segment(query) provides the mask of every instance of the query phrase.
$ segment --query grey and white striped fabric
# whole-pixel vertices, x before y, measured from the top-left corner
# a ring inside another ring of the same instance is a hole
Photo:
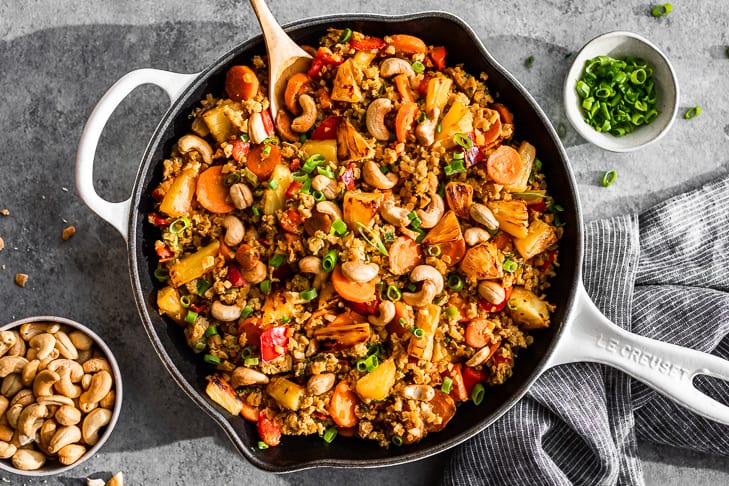
[[[617,370],[595,364],[580,363],[560,366],[545,372],[522,400],[494,425],[456,449],[442,479],[443,484],[466,485],[644,485],[636,444],[637,438],[714,454],[729,455],[729,427],[698,417]],[[601,310],[615,323],[636,333],[729,358],[729,290],[729,177],[696,190],[673,198],[639,215],[633,215],[592,222],[586,225],[584,276],[587,291]],[[729,382],[703,379],[698,387],[726,404],[729,395]]]

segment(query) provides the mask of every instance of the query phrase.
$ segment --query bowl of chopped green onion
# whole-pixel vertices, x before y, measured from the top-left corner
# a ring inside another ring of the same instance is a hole
[[[591,40],[580,50],[566,76],[563,89],[564,105],[568,119],[577,132],[588,141],[604,149],[616,152],[626,152],[636,150],[658,140],[668,132],[678,110],[679,88],[676,75],[667,57],[651,42],[638,34],[622,31],[617,31],[601,35]]]

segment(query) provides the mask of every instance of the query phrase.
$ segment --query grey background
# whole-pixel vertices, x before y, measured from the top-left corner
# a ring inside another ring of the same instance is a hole
[[[103,336],[116,353],[123,371],[126,396],[117,429],[102,451],[74,472],[42,481],[0,473],[0,482],[15,484],[79,484],[88,476],[105,478],[122,469],[129,484],[351,484],[430,484],[438,477],[447,454],[409,465],[360,471],[323,469],[277,476],[256,470],[239,456],[211,420],[191,403],[166,374],[141,328],[130,289],[125,245],[118,233],[89,210],[76,194],[73,180],[75,150],[84,121],[99,98],[114,81],[134,68],[151,67],[181,72],[197,72],[238,43],[260,32],[248,2],[231,0],[151,1],[4,0],[0,7],[0,208],[8,208],[12,215],[0,218],[0,235],[6,243],[0,255],[0,323],[39,314],[56,314],[84,322]],[[312,0],[270,0],[271,10],[282,23],[322,14],[352,12],[403,13],[427,10],[446,10],[466,18],[496,58],[528,88],[555,123],[567,126],[565,139],[587,220],[644,209],[663,199],[728,173],[729,59],[727,55],[729,15],[724,0],[677,2],[671,15],[657,20],[649,15],[651,3],[635,0],[530,1],[390,0],[319,2]],[[611,30],[632,30],[649,38],[666,52],[677,72],[681,89],[680,115],[690,106],[701,105],[704,113],[694,120],[677,119],[669,135],[653,147],[630,154],[613,154],[588,145],[568,125],[561,107],[561,83],[572,55],[590,38]],[[95,170],[96,191],[112,201],[126,199],[148,138],[167,106],[166,96],[159,88],[145,87],[136,90],[117,110],[102,137]],[[640,448],[647,485],[729,484],[729,460],[642,442]],[[603,173],[611,168],[618,171],[617,182],[607,190],[598,184]],[[73,223],[79,232],[70,241],[60,241],[61,230]],[[24,290],[14,285],[13,276],[20,271],[31,276]],[[536,59],[529,69],[523,61],[532,54]]]

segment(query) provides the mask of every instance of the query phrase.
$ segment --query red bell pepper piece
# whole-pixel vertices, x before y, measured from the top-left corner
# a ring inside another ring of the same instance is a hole
[[[262,332],[260,339],[260,343],[261,357],[264,362],[269,362],[285,354],[287,350],[288,341],[289,339],[287,334],[288,330],[288,326],[274,326]]]
[[[341,64],[344,60],[342,56],[332,52],[328,49],[320,47],[317,52],[312,61],[312,63],[307,73],[310,78],[314,78],[318,76],[324,66],[335,66]]]
[[[171,220],[162,216],[155,212],[149,212],[148,215],[148,222],[156,226],[170,226]]]
[[[298,181],[292,181],[285,192],[285,196],[288,200],[289,199],[293,198],[299,191],[303,185],[303,183]]]
[[[247,155],[250,149],[250,142],[237,139],[232,144],[232,150],[231,155],[233,159],[237,162],[242,162],[243,158]]]
[[[505,297],[503,301],[497,304],[493,304],[483,299],[479,303],[480,307],[488,312],[498,312],[502,310],[506,305],[510,296],[512,291],[512,287],[505,287]]]
[[[273,420],[267,416],[265,409],[259,413],[259,417],[257,423],[257,430],[261,440],[271,447],[279,445],[282,434],[281,426]]]
[[[239,334],[245,334],[247,342],[252,348],[257,349],[260,347],[260,338],[264,330],[260,326],[261,320],[257,317],[248,317],[240,323],[238,328]]]
[[[275,135],[275,130],[273,120],[269,109],[264,109],[261,113],[262,120],[268,137],[271,137]]]
[[[427,95],[427,91],[429,82],[431,78],[431,76],[427,73],[425,74],[424,74],[423,78],[418,85],[417,90],[417,91],[421,96],[422,97],[426,97]]]
[[[301,226],[303,222],[303,217],[296,209],[290,208],[280,215],[279,219],[279,223],[282,229],[290,233],[301,234],[303,230]]]
[[[301,159],[297,157],[293,159],[292,159],[289,165],[290,171],[294,172],[299,170],[301,167]]]
[[[378,297],[375,293],[375,298],[369,302],[363,303],[359,303],[355,302],[347,301],[347,304],[351,310],[358,314],[366,316],[372,315],[376,315],[380,312],[378,308],[380,303],[379,295]]]
[[[463,366],[461,372],[463,380],[467,395],[470,397],[473,388],[476,384],[484,382],[488,377],[488,372],[484,370],[477,370],[468,366]]]
[[[381,38],[373,36],[369,36],[357,40],[353,39],[349,41],[350,46],[356,50],[369,50],[380,49],[386,46],[385,41]]]
[[[198,314],[203,313],[206,311],[208,307],[207,304],[203,304],[199,305],[195,304],[190,304],[190,309]]]
[[[336,134],[340,119],[338,116],[332,115],[322,121],[312,133],[311,138],[313,140],[323,140],[332,139],[336,138]]]
[[[163,262],[168,261],[174,258],[174,252],[163,242],[158,239],[155,243],[155,251],[159,258],[159,262]]]
[[[445,69],[446,65],[445,59],[447,52],[444,46],[437,46],[432,48],[429,54],[430,57],[433,62],[438,70],[442,70]]]
[[[546,209],[546,204],[544,200],[542,200],[538,202],[533,204],[528,205],[527,208],[533,211],[540,212],[544,212]]]
[[[341,180],[344,184],[347,190],[354,190],[356,187],[354,173],[354,169],[355,165],[353,163],[349,163],[344,171],[341,176]]]
[[[227,280],[235,287],[240,287],[245,286],[247,282],[240,272],[236,266],[232,264],[228,266]]]
[[[552,264],[556,258],[558,253],[558,250],[552,250],[548,255],[547,259],[543,265],[541,266],[540,270],[542,274],[546,272]]]

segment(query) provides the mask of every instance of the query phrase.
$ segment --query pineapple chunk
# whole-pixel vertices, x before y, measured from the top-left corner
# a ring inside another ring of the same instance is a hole
[[[220,244],[220,240],[216,240],[194,253],[186,256],[170,267],[169,275],[170,281],[175,288],[200,277],[212,268],[214,264],[214,259],[218,254]]]
[[[465,274],[469,280],[474,280],[497,279],[503,277],[503,269],[502,264],[497,247],[493,242],[486,242],[468,249],[459,267]]]
[[[452,82],[450,78],[440,77],[434,77],[429,80],[426,93],[425,109],[426,113],[434,113],[432,112],[442,113],[445,106],[450,96],[450,89],[452,85]]]
[[[268,186],[263,195],[263,213],[267,215],[271,215],[284,207],[286,191],[293,180],[293,177],[288,167],[282,164],[279,164],[274,167]],[[275,181],[275,188],[271,188],[271,184]]]
[[[179,299],[180,297],[179,293],[175,287],[167,286],[157,291],[157,305],[161,314],[170,316],[174,320],[179,323],[184,323],[184,319],[187,313],[187,311],[181,304]]]
[[[352,103],[359,103],[362,99],[362,94],[360,89],[352,59],[348,59],[338,66],[331,94],[331,99],[335,101],[340,101]]]
[[[409,342],[408,349],[408,354],[416,358],[426,360],[431,360],[433,353],[434,337],[440,317],[440,307],[434,304],[429,304],[421,308],[418,308],[415,320],[415,326],[423,331],[422,337],[412,336]]]
[[[221,406],[234,415],[240,414],[243,408],[243,403],[241,399],[233,389],[228,382],[220,376],[216,374],[209,377],[206,389],[206,393],[213,401]]]
[[[509,201],[491,201],[486,204],[492,212],[499,224],[500,229],[508,233],[516,238],[523,238],[527,236],[529,220],[527,205],[523,200],[518,199],[514,199]]]
[[[281,406],[289,410],[295,411],[299,409],[302,400],[305,394],[305,389],[304,387],[285,378],[281,377],[272,380],[266,387],[266,392]]]
[[[366,322],[361,323],[349,324],[342,325],[330,326],[317,329],[313,332],[313,336],[321,342],[324,348],[332,350],[340,350],[350,348],[358,344],[364,343],[368,341],[371,334],[371,330],[370,325]]]
[[[548,327],[550,318],[548,305],[533,293],[521,287],[514,287],[508,301],[508,311],[510,316],[519,326],[522,330],[530,330]]]
[[[527,234],[524,238],[515,238],[514,245],[521,256],[525,259],[529,259],[545,251],[557,242],[557,236],[552,226],[536,218],[529,226]]]
[[[470,184],[459,182],[449,182],[445,187],[445,193],[447,202],[450,209],[454,211],[456,215],[465,219],[470,217],[469,210],[472,203],[474,189]]]
[[[351,123],[348,119],[344,118],[339,124],[337,131],[338,156],[341,161],[367,159],[374,157],[375,152],[366,139]]]
[[[468,133],[473,131],[473,116],[467,107],[459,101],[455,101],[441,121],[441,130],[435,135],[435,143],[439,143],[446,148],[451,148],[457,145],[453,136],[457,133]]]
[[[234,125],[226,115],[224,106],[217,106],[201,114],[202,117],[210,132],[216,140],[217,142],[221,143],[229,139],[237,131]]]
[[[389,395],[390,391],[396,380],[396,367],[393,359],[389,359],[379,364],[376,369],[360,378],[356,384],[355,389],[360,398],[364,400],[372,400],[379,401],[383,400]]]
[[[375,216],[379,210],[384,198],[383,193],[355,192],[350,191],[345,193],[343,204],[343,219],[351,231],[358,231],[357,222],[368,227],[372,225]]]
[[[261,309],[262,313],[261,323],[261,327],[266,328],[280,322],[285,317],[291,317],[295,315],[293,300],[292,298],[287,298],[289,292],[285,292],[281,290],[275,290],[267,296]]]
[[[519,147],[518,152],[521,158],[522,162],[518,179],[514,184],[505,186],[505,190],[512,192],[519,192],[526,191],[528,187],[529,179],[532,169],[533,163],[536,157],[536,151],[535,147],[524,140]]]
[[[327,162],[338,165],[337,150],[337,143],[336,139],[326,139],[324,140],[308,140],[302,144],[301,149],[305,160],[314,154],[318,154],[323,156]]]
[[[422,242],[424,249],[432,245],[436,245],[440,248],[441,252],[439,257],[446,265],[451,266],[457,264],[463,257],[466,251],[466,245],[456,213],[452,210],[448,210],[436,225],[428,233]]]
[[[182,170],[182,172],[174,178],[173,182],[167,190],[160,205],[160,211],[169,216],[174,217],[186,216],[190,212],[192,205],[192,200],[196,189],[199,165],[195,164],[194,166],[189,166]]]

